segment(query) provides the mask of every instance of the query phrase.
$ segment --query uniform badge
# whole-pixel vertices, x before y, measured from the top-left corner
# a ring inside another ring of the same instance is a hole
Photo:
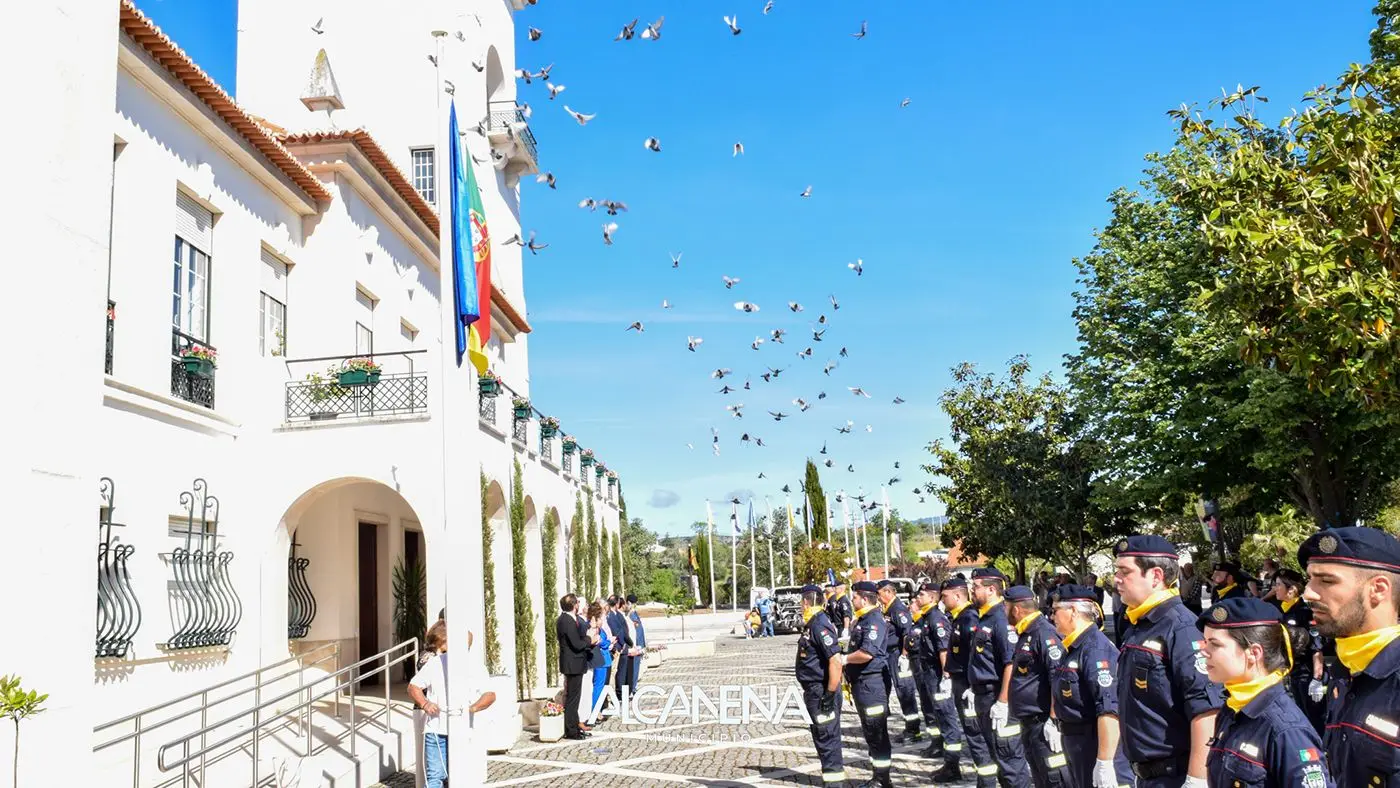
[[[823,631],[822,636],[822,641],[828,648],[832,647],[834,643],[833,639],[829,633]]]
[[[1319,540],[1317,546],[1319,551],[1324,554],[1332,554],[1337,550],[1339,543],[1336,537],[1331,535],[1324,535]]]
[[[1313,763],[1303,765],[1302,772],[1302,784],[1303,788],[1325,788],[1326,781],[1321,764]]]
[[[1195,656],[1194,664],[1197,672],[1203,675],[1207,674],[1206,656],[1204,652],[1197,652]]]
[[[1228,611],[1220,606],[1218,606],[1212,611],[1211,616],[1212,620],[1218,622],[1224,622],[1228,617]]]
[[[1063,652],[1058,646],[1050,645],[1047,651],[1048,656],[1053,660],[1058,660],[1062,658]]]
[[[1119,552],[1127,550],[1129,545],[1128,541],[1125,538],[1118,543],[1117,548]]]
[[[1113,682],[1113,677],[1110,671],[1106,670],[1100,670],[1097,674],[1096,681],[1099,686],[1103,688],[1107,688],[1111,686]]]
[[[936,627],[937,634],[940,638],[948,636],[946,630],[941,624]]]

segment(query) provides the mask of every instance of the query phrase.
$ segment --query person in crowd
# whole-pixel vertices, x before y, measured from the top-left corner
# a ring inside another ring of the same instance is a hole
[[[977,727],[984,742],[987,761],[977,762],[978,786],[984,788],[999,784],[1003,788],[1024,788],[1032,784],[1019,731],[1009,718],[1009,697],[1013,667],[1013,639],[1015,634],[1007,618],[1002,596],[1006,581],[1005,576],[995,567],[974,569],[971,583],[973,604],[977,607],[978,622],[973,632],[967,674],[970,689],[965,692],[962,703],[974,710]],[[974,749],[974,759],[980,754]]]
[[[1060,588],[1054,604],[1053,621],[1057,634],[1062,638],[1063,656],[1056,667],[1052,690],[1052,709],[1061,733],[1072,788],[1115,788],[1133,785],[1135,778],[1121,748],[1117,693],[1114,688],[1120,653],[1098,627],[1103,615],[1092,586],[1068,585]]]
[[[443,788],[448,776],[448,757],[449,718],[452,708],[448,692],[447,671],[448,638],[445,621],[438,621],[429,629],[425,640],[436,655],[413,677],[407,689],[411,699],[422,708],[427,717],[423,737],[423,748],[425,763],[425,785],[429,788]],[[495,701],[495,693],[484,689],[487,682],[473,659],[468,659],[468,684],[464,693],[459,686],[457,697],[474,698],[466,709],[471,715],[491,706]]]
[[[888,625],[886,629],[886,698],[892,688],[899,702],[905,728],[899,739],[900,744],[916,741],[920,738],[920,726],[921,716],[918,704],[918,695],[912,670],[906,658],[901,669],[901,657],[905,656],[904,647],[907,635],[913,624],[908,608],[903,601],[898,598],[896,585],[887,578],[877,582],[877,593],[882,613]]]
[[[851,687],[852,696],[860,721],[863,735],[869,749],[873,777],[860,788],[891,788],[892,748],[887,726],[888,690],[884,677],[886,663],[885,650],[887,625],[879,610],[878,592],[875,583],[868,581],[858,581],[853,587],[856,608],[848,646],[843,661],[845,678]]]
[[[1325,739],[1326,762],[1336,783],[1343,788],[1400,785],[1400,680],[1400,621],[1396,620],[1400,599],[1400,540],[1382,530],[1358,526],[1324,529],[1310,536],[1298,550],[1298,561],[1309,573],[1304,599],[1311,607],[1314,621],[1321,636],[1336,638],[1336,652],[1340,665],[1326,692],[1327,715]]]
[[[803,628],[798,643],[795,670],[797,679],[803,691],[804,704],[812,722],[810,729],[822,770],[822,781],[824,786],[844,786],[846,782],[841,739],[842,677],[842,653],[838,642],[839,633],[825,613],[823,592],[817,585],[806,585],[801,590]]]
[[[911,614],[913,624],[906,638],[905,648],[910,658],[925,728],[930,737],[930,744],[921,754],[924,758],[946,762],[949,756],[962,752],[961,726],[952,693],[951,680],[946,670],[952,627],[951,621],[938,605],[940,587],[937,583],[925,582],[919,588]]]
[[[1137,777],[1137,788],[1206,788],[1206,759],[1218,709],[1222,702],[1220,687],[1208,680],[1195,619],[1178,597],[1179,561],[1176,546],[1156,535],[1134,535],[1119,541],[1115,548],[1115,584],[1125,606],[1126,627],[1122,637],[1123,656],[1118,665],[1118,702],[1123,750]]]
[[[1009,723],[1000,733],[1018,729],[1033,784],[1038,788],[1064,785],[1068,780],[1067,764],[1063,749],[1061,732],[1051,714],[1052,679],[1063,655],[1063,645],[1053,625],[1038,609],[1038,601],[1030,587],[1012,586],[1005,593],[1007,615],[1016,632],[1008,698]],[[1072,584],[1065,583],[1058,588],[1070,588]]]
[[[831,588],[831,595],[829,599],[827,613],[833,624],[837,626],[843,640],[847,640],[854,613],[851,600],[847,593],[846,583],[839,580]]]
[[[952,624],[949,640],[948,657],[945,664],[952,693],[952,700],[960,716],[960,726],[964,747],[956,750],[945,746],[944,765],[930,777],[936,783],[962,782],[961,760],[964,749],[968,752],[975,765],[980,766],[991,762],[991,757],[978,727],[975,710],[966,703],[965,699],[970,690],[968,671],[969,656],[972,651],[972,639],[978,625],[977,609],[971,603],[967,580],[959,575],[953,575],[940,586],[941,601]]]
[[[1302,788],[1311,786],[1334,787],[1323,760],[1321,739],[1283,687],[1292,666],[1289,636],[1277,607],[1257,598],[1237,597],[1219,603],[1199,616],[1196,624],[1204,633],[1203,651],[1210,680],[1223,685],[1228,696],[1215,721],[1214,734],[1207,759],[1208,786],[1250,786],[1254,788]]]
[[[1212,599],[1212,605],[1230,599],[1251,596],[1248,586],[1249,576],[1237,563],[1227,561],[1223,561],[1215,565],[1212,574],[1211,581],[1213,586]]]
[[[1195,571],[1194,564],[1188,561],[1181,564],[1181,576],[1179,582],[1180,597],[1185,607],[1191,612],[1198,615],[1202,612],[1202,579]]]
[[[1279,564],[1273,558],[1266,558],[1263,562],[1256,582],[1251,584],[1252,592],[1257,596],[1267,601],[1273,601],[1275,592],[1274,581],[1280,568]]]
[[[645,629],[637,608],[638,599],[635,594],[628,594],[627,598],[628,610],[627,617],[633,628],[633,635],[639,658],[633,660],[630,678],[630,691],[635,695],[645,663],[645,655],[647,644]]]
[[[760,617],[761,626],[760,637],[770,637],[774,635],[773,612],[773,606],[772,601],[767,592],[763,590],[760,594],[756,604],[756,609]]]
[[[1267,600],[1279,609],[1283,623],[1288,629],[1292,654],[1292,668],[1284,686],[1319,733],[1323,731],[1325,716],[1324,696],[1326,691],[1327,673],[1323,652],[1322,639],[1314,623],[1311,608],[1302,598],[1307,581],[1300,573],[1286,567],[1277,569],[1273,576],[1272,597]]]
[[[591,635],[597,637],[597,647],[592,649],[592,654],[589,665],[592,677],[590,712],[587,722],[590,726],[596,723],[599,712],[599,701],[608,682],[608,676],[613,664],[612,646],[614,639],[609,629],[606,617],[607,610],[603,600],[595,600],[588,607],[588,619]]]
[[[605,617],[613,638],[613,691],[620,702],[625,687],[630,689],[630,680],[632,665],[634,643],[631,628],[627,620],[626,598],[615,595],[608,598],[611,609]]]
[[[559,646],[559,672],[565,679],[564,715],[565,719],[565,739],[581,740],[590,735],[581,725],[579,712],[583,674],[588,670],[594,645],[589,636],[587,622],[578,614],[579,600],[575,594],[568,593],[559,600],[561,612],[555,622],[557,642]]]
[[[761,617],[756,607],[750,609],[744,620],[745,630],[747,638],[754,638],[759,637],[761,630]]]

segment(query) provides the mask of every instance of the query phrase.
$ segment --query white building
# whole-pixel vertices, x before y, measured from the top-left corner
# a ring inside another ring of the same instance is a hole
[[[557,516],[555,591],[620,588],[606,566],[591,584],[576,579],[569,544],[576,507],[586,504],[607,544],[619,533],[620,486],[542,433],[538,409],[514,419],[509,397],[530,397],[522,248],[499,243],[520,232],[518,177],[536,169],[534,141],[514,105],[512,8],[502,3],[399,2],[390,16],[359,2],[326,11],[304,0],[241,0],[239,17],[239,101],[233,100],[134,6],[64,0],[58,5],[106,34],[86,55],[92,78],[56,84],[44,100],[65,99],[57,124],[84,117],[79,171],[51,157],[52,170],[90,199],[55,238],[80,259],[70,293],[107,296],[106,323],[75,318],[60,335],[70,351],[41,365],[63,365],[54,399],[17,412],[24,454],[12,479],[29,478],[35,551],[61,546],[42,532],[49,520],[74,551],[62,580],[51,561],[37,560],[6,576],[10,600],[49,586],[70,604],[62,619],[97,606],[96,641],[64,642],[60,671],[37,641],[44,617],[19,614],[0,653],[0,673],[20,673],[32,688],[51,693],[51,710],[27,723],[22,772],[65,761],[101,775],[72,784],[157,786],[177,777],[188,733],[226,719],[190,744],[189,768],[210,768],[209,785],[251,784],[252,708],[263,703],[260,777],[299,752],[307,733],[278,715],[312,695],[298,686],[370,657],[411,659],[394,624],[396,566],[425,566],[428,622],[450,605],[458,653],[465,652],[464,628],[475,633],[477,660],[483,651],[482,523],[490,528],[501,667],[497,706],[473,727],[513,740],[517,677],[510,500],[514,462],[522,469],[526,595],[532,606],[535,665],[526,696],[550,696],[544,639],[558,606],[545,596],[543,523]],[[447,106],[453,98],[476,171],[492,240],[490,364],[507,388],[496,398],[480,396],[472,365],[455,363],[451,290],[445,192]],[[334,718],[328,697],[309,718],[320,751],[313,766],[337,785],[374,783],[384,771],[412,763],[411,731],[351,734],[348,713]],[[452,773],[460,778],[485,769],[479,754],[491,742],[454,725]],[[381,367],[374,383],[341,385],[336,372],[351,358],[370,358]],[[358,768],[341,750],[362,736],[375,753]],[[60,720],[71,731],[100,726],[90,743],[52,728]],[[74,432],[56,437],[36,415],[46,412]],[[217,349],[212,367],[188,356],[191,348]],[[89,557],[96,540],[99,554],[96,588]],[[123,718],[159,704],[139,724]],[[95,680],[89,688],[85,653],[94,658]],[[106,348],[103,373],[95,357],[99,342]]]

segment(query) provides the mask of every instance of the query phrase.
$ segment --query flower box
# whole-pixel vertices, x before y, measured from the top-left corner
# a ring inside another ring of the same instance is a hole
[[[580,459],[580,463],[583,468],[587,468],[593,465],[595,460],[593,456],[589,454],[583,454]]]
[[[540,433],[542,438],[548,439],[557,436],[559,431],[559,420],[555,417],[548,416],[540,418]]]
[[[213,378],[215,365],[211,359],[196,356],[186,355],[182,357],[182,362],[187,375],[198,378],[205,379]]]
[[[531,414],[531,404],[529,399],[522,397],[515,397],[512,401],[512,407],[514,418],[519,421],[528,420]]]
[[[500,391],[500,383],[499,378],[482,376],[478,380],[479,394],[484,397],[494,397],[498,395]]]
[[[554,702],[547,702],[542,705],[539,720],[539,741],[544,742],[556,742],[564,737],[564,717],[562,705]]]
[[[571,454],[577,447],[576,440],[570,436],[565,436],[562,442],[562,449],[564,454]]]
[[[354,369],[349,369],[338,372],[337,381],[339,385],[344,387],[373,386],[379,382],[381,374],[380,370]]]

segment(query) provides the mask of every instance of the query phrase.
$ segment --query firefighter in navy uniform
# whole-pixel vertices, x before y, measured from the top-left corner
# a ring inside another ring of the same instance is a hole
[[[1007,615],[1018,637],[1013,657],[1009,698],[1009,715],[1011,726],[1020,728],[1020,737],[1033,784],[1037,788],[1066,788],[1069,783],[1060,730],[1051,716],[1051,686],[1055,671],[1064,655],[1062,643],[1052,624],[1038,609],[1039,599],[1031,588],[1024,586],[1013,586],[1006,591]]]
[[[1212,573],[1212,583],[1215,587],[1211,595],[1212,604],[1217,604],[1230,599],[1243,598],[1251,596],[1248,589],[1249,577],[1247,573],[1234,562],[1222,562],[1216,565]]]
[[[905,729],[899,739],[900,744],[916,741],[920,738],[920,713],[912,669],[907,660],[901,669],[901,656],[905,655],[905,641],[913,623],[908,607],[896,595],[897,588],[891,580],[884,579],[877,582],[878,598],[887,624],[886,653],[887,664],[886,681],[886,698],[892,689],[898,699]]]
[[[845,676],[850,685],[853,700],[869,750],[874,777],[860,788],[889,788],[891,781],[892,749],[887,726],[888,697],[884,675],[886,665],[885,650],[887,624],[879,611],[878,595],[875,583],[861,580],[853,585],[855,611],[847,651],[843,660]]]
[[[1338,786],[1343,788],[1400,787],[1400,627],[1397,623],[1397,607],[1400,603],[1400,541],[1384,531],[1363,527],[1323,529],[1308,538],[1298,550],[1298,562],[1305,567],[1309,579],[1304,598],[1311,607],[1315,624],[1321,636],[1335,638],[1339,664],[1326,691],[1327,717],[1323,740],[1327,763]]]
[[[830,593],[827,603],[826,610],[828,617],[841,634],[843,639],[847,637],[853,617],[853,608],[844,583],[838,582],[828,586]]]
[[[1281,611],[1283,623],[1288,627],[1292,649],[1293,667],[1284,685],[1319,734],[1323,733],[1325,720],[1325,698],[1327,678],[1322,639],[1313,619],[1311,607],[1302,599],[1307,580],[1299,573],[1289,568],[1280,568],[1274,577],[1274,597],[1271,601]]]
[[[915,597],[915,607],[911,612],[913,623],[906,645],[914,675],[925,726],[931,740],[929,747],[920,753],[924,758],[946,760],[950,754],[960,754],[962,749],[961,728],[952,694],[951,680],[946,670],[952,626],[947,616],[938,606],[939,586],[933,583],[923,583]]]
[[[1228,696],[1225,705],[1217,717],[1207,762],[1209,786],[1248,786],[1252,788],[1334,788],[1323,761],[1321,739],[1284,688],[1291,665],[1290,636],[1276,607],[1257,598],[1230,598],[1199,615],[1196,625],[1203,630],[1208,676],[1223,685]]]
[[[1064,750],[1073,788],[1125,788],[1134,785],[1134,777],[1120,745],[1117,695],[1114,687],[1119,659],[1119,651],[1098,626],[1103,617],[1094,588],[1088,586],[1065,584],[1052,595],[1052,616],[1057,633],[1061,636],[1064,653],[1056,670],[1052,690],[1052,709],[1060,729]]]
[[[1194,616],[1178,598],[1179,560],[1174,544],[1159,536],[1136,535],[1119,541],[1115,548],[1114,583],[1125,608],[1126,625],[1117,677],[1122,748],[1137,778],[1136,788],[1206,788],[1206,759],[1217,710],[1223,703],[1220,687],[1207,679],[1205,657]]]
[[[840,688],[842,676],[841,650],[838,643],[839,633],[824,611],[824,594],[817,585],[807,585],[801,590],[803,626],[797,650],[796,677],[803,690],[804,701],[808,714],[812,719],[811,732],[822,767],[823,786],[845,786],[846,780],[843,764],[840,725],[842,699]]]
[[[970,690],[967,675],[968,658],[972,650],[971,639],[977,625],[977,610],[971,603],[967,580],[955,574],[941,585],[940,595],[942,604],[952,624],[948,654],[945,666],[952,692],[951,699],[958,714],[963,746],[962,752],[945,748],[945,765],[931,776],[935,783],[961,781],[960,761],[964,752],[970,756],[975,765],[990,764],[991,757],[977,726],[975,708],[963,699]]]
[[[978,784],[989,786],[994,782],[1005,788],[1027,788],[1032,784],[1020,736],[1020,727],[1009,718],[1009,699],[1016,635],[1008,621],[1002,600],[1005,577],[996,568],[980,568],[973,571],[972,594],[979,618],[973,634],[967,676],[970,688],[963,702],[973,706],[979,731],[991,757],[989,763],[978,763]]]

